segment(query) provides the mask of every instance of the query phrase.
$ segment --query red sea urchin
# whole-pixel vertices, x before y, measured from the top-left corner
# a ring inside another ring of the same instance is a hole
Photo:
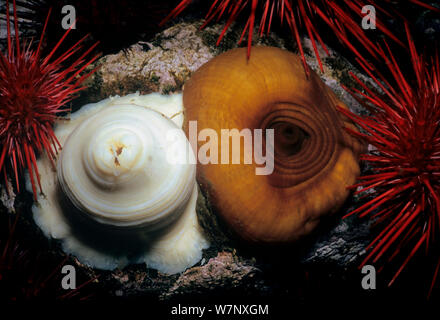
[[[246,7],[250,7],[249,16],[239,42],[240,44],[247,32],[248,36],[248,48],[247,55],[250,56],[252,38],[257,12],[262,12],[259,27],[259,37],[270,31],[274,14],[278,14],[281,24],[285,20],[294,37],[301,55],[304,68],[308,73],[308,68],[300,38],[300,27],[305,29],[312,43],[315,55],[319,64],[321,71],[323,70],[322,63],[318,51],[316,39],[328,55],[328,51],[315,26],[317,18],[321,18],[330,28],[342,43],[357,53],[353,46],[347,37],[347,33],[353,34],[372,55],[377,56],[373,50],[374,44],[362,30],[359,19],[362,15],[362,8],[366,5],[372,5],[382,13],[389,15],[386,11],[382,9],[376,1],[368,0],[354,0],[346,1],[318,0],[313,1],[309,0],[213,0],[209,10],[205,17],[205,23],[200,27],[203,28],[213,20],[219,21],[225,14],[229,16],[216,45],[220,43],[229,27],[239,16]],[[161,25],[180,14],[193,0],[181,0],[174,10],[162,21]],[[378,29],[396,42],[401,43],[385,26],[381,21],[377,20],[376,24]],[[432,9],[436,9],[418,0],[410,0],[411,2]]]
[[[84,88],[80,84],[95,71],[90,72],[80,75],[91,63],[95,61],[98,55],[89,60],[84,59],[94,49],[97,44],[92,46],[66,68],[62,69],[62,64],[81,49],[84,38],[53,60],[55,53],[71,29],[67,30],[64,35],[46,57],[41,57],[41,46],[50,13],[48,15],[36,50],[31,49],[31,43],[20,44],[17,20],[16,4],[14,0],[13,6],[15,37],[11,33],[11,20],[9,6],[9,1],[6,1],[7,41],[6,54],[0,53],[0,169],[5,177],[7,183],[6,175],[7,167],[11,168],[14,173],[17,188],[19,192],[19,171],[25,168],[29,170],[34,196],[36,196],[36,185],[34,174],[41,190],[40,180],[36,163],[36,152],[46,151],[49,157],[53,162],[59,144],[53,131],[52,126],[59,113],[67,110],[63,106],[72,99],[73,95]],[[8,164],[6,158],[10,158],[10,162]]]
[[[225,13],[230,15],[217,42],[217,46],[220,43],[229,27],[238,17],[243,10],[248,6],[250,7],[250,14],[240,39],[239,44],[248,32],[248,48],[247,55],[249,59],[252,43],[252,38],[257,10],[262,10],[259,31],[260,36],[270,31],[274,12],[276,11],[280,18],[282,24],[285,19],[294,36],[301,54],[305,70],[308,71],[308,67],[305,61],[304,52],[299,36],[299,31],[298,27],[299,23],[304,24],[313,45],[319,64],[322,70],[322,64],[316,47],[315,38],[319,41],[328,55],[328,50],[322,41],[312,22],[312,18],[314,13],[308,0],[267,0],[263,1],[259,0],[214,0],[205,18],[205,23],[200,27],[203,28],[213,20],[217,18],[217,21],[223,17]],[[193,0],[182,0],[178,5],[161,23],[162,24],[179,15]]]
[[[373,147],[374,151],[360,157],[372,166],[373,174],[361,176],[358,183],[351,188],[358,188],[357,193],[371,192],[371,199],[347,215],[357,214],[361,217],[369,216],[374,219],[377,226],[382,227],[380,232],[367,248],[368,253],[361,266],[369,262],[388,262],[400,255],[403,261],[389,284],[391,285],[417,251],[423,246],[433,259],[438,259],[430,291],[433,289],[440,266],[440,256],[438,256],[438,238],[440,230],[440,70],[438,53],[430,60],[417,53],[407,24],[405,24],[414,74],[404,74],[386,42],[386,52],[379,48],[392,76],[394,86],[376,71],[377,77],[371,71],[371,67],[361,64],[363,68],[381,90],[381,93],[373,91],[352,73],[353,78],[362,87],[362,91],[355,89],[349,92],[362,103],[372,114],[367,117],[360,117],[340,107],[340,111],[364,129],[366,133],[360,133],[347,129],[354,135],[363,139]],[[414,83],[410,83],[407,79],[414,79]],[[406,249],[407,255],[401,255]]]

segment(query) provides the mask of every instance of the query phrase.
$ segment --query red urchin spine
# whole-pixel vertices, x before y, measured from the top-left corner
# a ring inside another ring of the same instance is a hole
[[[251,53],[252,39],[257,10],[261,8],[262,12],[259,28],[259,36],[269,33],[271,28],[274,13],[277,12],[282,24],[285,19],[298,45],[304,67],[307,73],[309,72],[300,38],[299,29],[299,24],[303,23],[312,42],[317,59],[322,71],[323,69],[315,39],[319,41],[324,50],[328,55],[328,51],[313,24],[312,19],[314,15],[310,4],[308,0],[296,0],[296,8],[291,0],[228,0],[214,0],[208,12],[205,17],[205,21],[201,29],[205,28],[209,23],[215,19],[218,21],[226,14],[230,15],[217,41],[217,46],[221,42],[231,24],[235,21],[242,11],[248,6],[250,6],[250,13],[238,44],[240,44],[247,32],[248,36],[248,46],[247,56],[249,59]],[[162,21],[160,25],[178,16],[193,0],[182,0],[170,14]]]
[[[50,10],[47,16],[38,46],[35,51],[31,49],[31,44],[20,44],[15,0],[13,2],[15,45],[11,34],[9,0],[6,4],[7,38],[7,53],[0,52],[0,141],[1,145],[0,168],[6,177],[7,164],[5,159],[10,158],[10,165],[15,176],[15,184],[19,193],[19,171],[25,168],[29,171],[34,196],[36,200],[36,181],[41,192],[40,179],[36,162],[36,153],[45,151],[53,164],[58,150],[61,146],[54,133],[52,127],[59,114],[70,109],[62,107],[73,99],[73,95],[83,89],[81,83],[97,69],[79,76],[87,67],[97,59],[98,55],[88,60],[84,58],[96,47],[97,43],[93,45],[67,67],[63,69],[62,64],[73,55],[82,49],[82,44],[86,38],[80,40],[56,59],[52,59],[57,50],[71,30],[69,28],[55,46],[45,58],[41,58],[41,45],[50,15]]]
[[[240,44],[247,32],[248,36],[248,45],[247,57],[249,58],[251,53],[252,37],[256,16],[258,10],[262,11],[258,33],[260,37],[265,33],[270,33],[274,12],[278,14],[281,24],[285,19],[294,37],[298,47],[306,73],[309,74],[309,68],[306,62],[304,51],[300,37],[300,27],[304,28],[311,41],[315,55],[322,72],[323,68],[316,41],[318,41],[327,55],[330,54],[313,23],[318,17],[325,21],[342,43],[357,53],[357,51],[347,38],[347,32],[355,36],[369,52],[372,56],[377,58],[378,52],[374,51],[375,46],[363,31],[356,17],[362,15],[362,8],[367,4],[372,4],[380,11],[389,16],[390,14],[373,1],[349,0],[339,4],[331,0],[312,1],[308,0],[213,0],[212,4],[205,17],[205,21],[201,28],[202,29],[214,20],[218,21],[225,15],[230,14],[217,42],[218,46],[229,27],[246,7],[250,7],[249,16],[238,44]],[[183,0],[163,20],[160,25],[180,15],[183,10],[189,6],[192,0]],[[377,21],[377,28],[399,44],[404,45],[381,22]],[[439,10],[418,0],[409,0],[414,3],[433,10]],[[359,58],[363,59],[360,54],[356,54]],[[355,16],[351,15],[354,11]]]
[[[393,283],[414,255],[424,246],[427,253],[438,255],[438,237],[440,229],[440,70],[438,53],[428,61],[423,55],[418,55],[407,24],[405,23],[412,67],[414,71],[414,75],[405,75],[401,70],[389,46],[385,43],[386,52],[378,46],[381,57],[385,60],[393,80],[394,86],[377,71],[373,74],[369,67],[358,60],[364,70],[380,89],[381,93],[370,88],[352,73],[351,75],[363,90],[347,90],[372,113],[369,117],[362,117],[342,108],[338,109],[362,128],[366,133],[361,133],[346,129],[368,143],[376,149],[368,154],[362,155],[361,159],[370,164],[375,173],[359,177],[359,183],[350,188],[357,189],[356,194],[370,192],[371,199],[347,215],[357,214],[361,217],[370,216],[382,230],[366,249],[368,253],[361,266],[369,262],[388,262],[399,256],[400,251],[404,249],[409,251],[389,284]],[[440,264],[439,254],[429,294],[434,287]],[[413,84],[406,80],[415,79]]]

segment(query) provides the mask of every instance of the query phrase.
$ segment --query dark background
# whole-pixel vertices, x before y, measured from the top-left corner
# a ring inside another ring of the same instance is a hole
[[[108,288],[92,284],[84,288],[81,296],[93,295],[87,301],[94,303],[112,303],[114,309],[121,303],[147,303],[166,312],[174,304],[187,302],[193,305],[199,305],[205,303],[237,303],[270,304],[270,312],[275,319],[275,314],[290,313],[296,305],[309,306],[313,309],[326,308],[330,305],[337,310],[347,310],[347,306],[359,306],[359,308],[374,308],[381,305],[386,307],[435,304],[440,301],[440,290],[435,290],[428,301],[426,297],[432,276],[432,270],[426,268],[426,258],[420,255],[410,263],[394,285],[388,289],[385,279],[390,279],[391,274],[385,271],[377,276],[378,289],[373,291],[366,291],[361,288],[362,275],[358,269],[345,269],[340,266],[329,263],[304,264],[299,262],[304,249],[292,248],[281,248],[260,253],[265,279],[274,286],[268,294],[261,297],[261,292],[254,292],[247,287],[232,289],[222,288],[185,297],[165,303],[155,301],[158,297],[145,295],[140,297],[116,298],[108,294]],[[75,0],[34,0],[16,2],[30,11],[19,13],[26,22],[21,22],[20,29],[25,37],[30,38],[41,33],[48,10],[52,7],[52,13],[46,33],[45,48],[52,48],[64,32],[60,24],[62,18],[61,9],[66,3],[75,6],[78,20],[77,29],[73,30],[63,46],[67,48],[85,35],[91,35],[87,43],[101,42],[96,50],[104,55],[117,52],[139,41],[150,41],[155,34],[180,20],[191,20],[203,18],[211,1],[195,1],[180,17],[169,22],[164,27],[159,27],[159,23],[175,6],[179,1],[173,0],[149,1],[122,0],[116,1],[94,0],[85,1]],[[24,284],[0,282],[0,294],[5,295],[6,300],[15,294],[19,301],[24,294],[17,289],[20,285],[27,286],[31,276],[23,277],[19,272],[30,274],[38,274],[38,270],[53,270],[58,266],[59,260],[56,253],[52,253],[50,243],[40,237],[32,238],[33,228],[26,218],[27,206],[16,208],[23,213],[14,237],[20,244],[19,250],[27,252],[18,263],[20,270],[8,270],[18,275],[12,279],[21,279]],[[440,18],[438,14],[400,0],[388,6],[388,10],[396,12],[408,19],[418,49],[432,55],[440,38]],[[351,52],[342,46],[325,25],[318,22],[317,27],[328,45],[353,61]],[[13,220],[4,212],[0,212],[0,238],[3,245],[8,239],[7,225]],[[401,39],[406,40],[400,19],[386,18],[386,25]],[[412,66],[407,62],[408,54],[391,43],[398,60],[402,61],[402,69],[408,69]],[[274,31],[287,38],[292,37],[287,28],[278,27],[276,23],[272,26]],[[20,194],[17,203],[32,203],[32,198],[27,194]],[[303,245],[308,249],[318,236],[314,235]],[[41,299],[52,299],[58,293],[49,291]],[[369,31],[375,40],[382,41],[381,37],[377,32]],[[336,220],[330,221],[324,232],[336,224]],[[3,0],[0,12],[5,12]],[[86,275],[79,274],[79,278],[87,279]],[[250,250],[249,255],[256,253]],[[243,249],[245,256],[247,249]]]

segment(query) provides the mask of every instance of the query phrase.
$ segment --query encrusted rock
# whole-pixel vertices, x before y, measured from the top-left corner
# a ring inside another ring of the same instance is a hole
[[[199,35],[196,25],[186,23],[182,23],[168,29],[157,35],[152,42],[140,42],[116,54],[107,55],[99,60],[101,67],[91,81],[95,91],[95,99],[103,99],[111,95],[124,95],[138,91],[142,94],[153,92],[160,92],[165,94],[181,90],[184,83],[195,70],[214,56]]]
[[[242,286],[244,282],[262,271],[254,266],[254,262],[250,260],[247,261],[235,256],[230,252],[219,252],[217,256],[210,259],[206,264],[186,270],[177,280],[171,288],[165,293],[161,295],[161,299],[167,299],[176,296],[189,293],[194,294],[200,294],[200,293],[214,290],[220,287],[226,287],[231,289],[235,287]]]
[[[11,213],[15,212],[15,206],[14,208],[15,199],[16,195],[12,186],[12,183],[10,179],[8,179],[8,183],[5,187],[5,185],[0,186],[0,200],[3,205],[7,210],[10,214]]]

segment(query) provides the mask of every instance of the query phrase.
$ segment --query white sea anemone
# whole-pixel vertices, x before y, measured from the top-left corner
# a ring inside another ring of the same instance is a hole
[[[195,264],[201,259],[203,249],[209,246],[198,223],[196,214],[197,186],[195,179],[195,160],[183,161],[178,159],[172,164],[167,158],[170,154],[176,157],[195,157],[182,129],[183,117],[182,97],[178,94],[169,96],[132,94],[127,96],[110,98],[94,104],[87,105],[71,115],[70,120],[58,123],[54,130],[63,148],[58,158],[55,170],[46,156],[37,161],[44,194],[40,194],[33,208],[34,220],[47,236],[61,240],[64,250],[74,255],[83,263],[101,269],[121,268],[128,264],[145,262],[147,266],[169,274],[178,273]],[[171,130],[173,139],[169,139]]]

